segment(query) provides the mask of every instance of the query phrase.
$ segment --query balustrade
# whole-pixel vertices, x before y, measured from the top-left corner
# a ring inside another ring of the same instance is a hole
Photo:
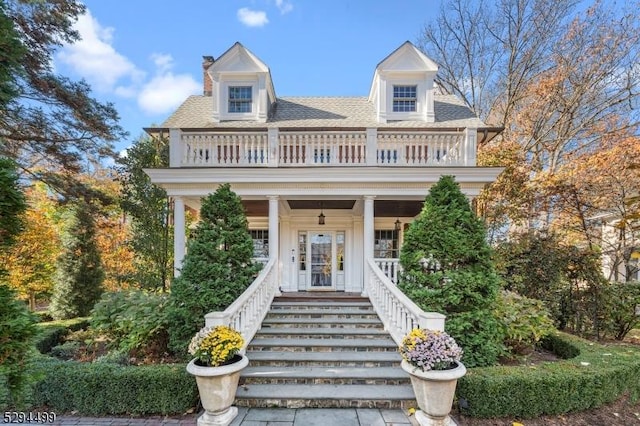
[[[242,352],[246,349],[246,347],[260,328],[263,321],[270,307],[274,297],[278,290],[277,275],[277,269],[274,267],[276,260],[272,258],[264,267],[258,276],[250,286],[223,312],[211,312],[205,315],[205,326],[212,326],[222,325],[229,326],[239,331],[243,336],[245,342]]]
[[[465,151],[475,148],[475,144],[468,142],[465,132],[387,131],[373,132],[370,142],[367,131],[278,131],[272,132],[226,132],[180,133],[180,137],[170,142],[181,146],[170,151],[180,156],[179,167],[279,167],[313,165],[340,166],[359,166],[374,165],[416,167],[414,166],[475,166],[475,153]],[[371,157],[369,164],[367,160],[368,149]],[[274,137],[270,142],[269,135],[273,133]]]
[[[365,284],[367,293],[375,310],[389,333],[399,346],[403,337],[414,328],[432,329],[444,331],[445,318],[443,314],[432,312],[425,312],[411,300],[386,276],[373,259],[369,259],[364,265],[368,270],[368,280]]]

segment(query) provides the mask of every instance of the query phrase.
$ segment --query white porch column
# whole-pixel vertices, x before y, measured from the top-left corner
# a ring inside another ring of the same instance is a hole
[[[186,234],[185,227],[185,207],[183,197],[174,197],[174,242],[174,277],[178,277],[180,275],[180,271],[185,254],[185,245],[186,241],[185,234]]]
[[[279,254],[279,214],[278,210],[279,196],[268,196],[269,202],[269,216],[268,220],[269,228],[269,255],[270,259],[275,259],[276,261],[275,265],[277,277],[276,281],[280,287],[280,265],[278,260]],[[279,289],[276,289],[277,295],[281,295]]]
[[[368,259],[372,259],[374,252],[374,200],[375,196],[364,196],[364,209],[363,244],[363,263],[364,275],[363,296],[366,296],[366,291],[369,280],[369,268],[367,264]]]
[[[279,229],[278,210],[279,196],[268,196],[269,202],[269,217],[268,222],[269,230],[269,256],[272,260],[272,258],[278,258],[279,244]]]

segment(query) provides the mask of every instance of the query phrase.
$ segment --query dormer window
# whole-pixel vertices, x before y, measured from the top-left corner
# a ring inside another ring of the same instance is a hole
[[[417,109],[417,85],[393,85],[393,112],[415,112]]]
[[[252,113],[252,86],[229,86],[228,111],[230,113]]]

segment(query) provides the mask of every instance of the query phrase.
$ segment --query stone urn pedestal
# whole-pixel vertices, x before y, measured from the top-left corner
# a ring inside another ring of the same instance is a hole
[[[449,415],[454,399],[457,380],[466,374],[466,368],[462,363],[458,362],[455,368],[447,370],[435,370],[423,371],[411,365],[406,360],[402,360],[401,366],[410,376],[417,403],[420,410],[416,411],[415,416],[416,421],[422,426],[456,426],[455,422]]]
[[[202,405],[205,411],[197,420],[197,426],[226,426],[230,424],[237,415],[238,411],[237,407],[232,406],[234,401],[239,380],[241,370],[245,368],[249,362],[247,357],[243,355],[237,355],[234,362],[225,365],[214,367],[200,366],[193,360],[188,364],[186,368],[189,373],[195,376]]]

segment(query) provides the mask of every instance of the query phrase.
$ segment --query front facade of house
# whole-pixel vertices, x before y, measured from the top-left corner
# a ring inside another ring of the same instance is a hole
[[[199,209],[201,199],[225,182],[242,198],[254,242],[255,256],[262,261],[274,260],[281,292],[326,291],[362,292],[368,269],[365,265],[371,258],[391,278],[397,271],[398,250],[402,243],[402,231],[420,211],[429,187],[443,175],[453,175],[466,195],[472,199],[499,174],[501,168],[481,168],[476,166],[476,147],[494,137],[502,129],[485,126],[458,98],[440,93],[434,81],[438,66],[407,41],[376,66],[369,97],[276,97],[269,67],[238,42],[217,59],[204,57],[204,95],[190,97],[160,127],[146,129],[151,135],[170,138],[170,168],[146,170],[153,182],[162,186],[174,201],[176,274],[185,254],[185,208]]]

